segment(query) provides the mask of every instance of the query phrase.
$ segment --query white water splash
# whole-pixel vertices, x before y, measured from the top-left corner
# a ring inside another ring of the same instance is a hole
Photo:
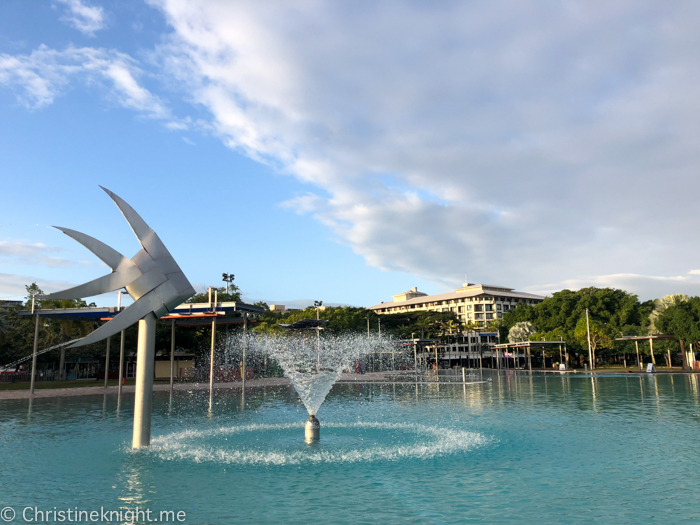
[[[200,431],[185,431],[154,438],[147,453],[152,454],[163,460],[170,461],[188,460],[198,463],[235,464],[246,465],[297,465],[307,463],[348,463],[382,461],[394,461],[413,458],[423,460],[459,452],[465,452],[489,443],[490,439],[478,433],[414,424],[401,424],[360,422],[348,424],[326,423],[324,429],[338,429],[355,430],[372,429],[412,434],[417,442],[408,444],[374,445],[363,448],[347,448],[316,450],[305,449],[289,450],[265,450],[240,448],[233,450],[221,446],[207,445],[205,441],[237,434],[294,431],[302,428],[302,424],[273,425],[259,424],[227,427]]]
[[[255,334],[247,336],[246,343],[249,352],[268,356],[276,360],[297,391],[309,414],[316,415],[331,388],[345,369],[353,367],[361,356],[380,351],[390,352],[392,343],[388,338],[373,334],[342,334],[338,335],[326,334],[319,337],[314,331],[281,335]]]

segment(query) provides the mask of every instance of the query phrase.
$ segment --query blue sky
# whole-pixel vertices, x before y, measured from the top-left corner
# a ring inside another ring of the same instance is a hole
[[[290,303],[301,299],[369,306],[415,285],[428,292],[448,291],[465,280],[506,285],[536,293],[593,285],[623,287],[647,299],[670,293],[700,294],[700,252],[697,233],[700,106],[698,102],[697,4],[563,2],[546,6],[535,2],[442,3],[438,6],[415,2],[205,2],[165,0],[106,3],[84,0],[33,2],[11,0],[0,3],[0,173],[2,184],[0,231],[0,298],[18,298],[30,281],[51,292],[99,276],[108,269],[78,244],[48,226],[53,224],[84,231],[131,257],[140,247],[99,183],[127,200],[158,233],[194,284],[219,286],[222,272],[233,272],[247,299]],[[108,305],[114,296],[95,299]]]

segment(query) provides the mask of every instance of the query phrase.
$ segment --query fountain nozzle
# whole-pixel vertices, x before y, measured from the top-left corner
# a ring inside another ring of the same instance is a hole
[[[320,435],[320,423],[313,413],[305,423],[305,442],[310,443],[318,440]]]

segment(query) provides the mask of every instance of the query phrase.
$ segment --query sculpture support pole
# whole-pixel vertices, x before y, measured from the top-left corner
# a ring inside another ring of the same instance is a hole
[[[150,442],[151,419],[152,409],[155,343],[156,317],[152,312],[139,321],[137,357],[133,441],[132,445],[134,449],[149,446]]]

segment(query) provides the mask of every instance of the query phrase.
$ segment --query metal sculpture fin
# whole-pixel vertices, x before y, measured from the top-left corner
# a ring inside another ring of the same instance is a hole
[[[131,206],[118,196],[104,187],[100,186],[112,199],[118,207],[129,224],[143,248],[150,254],[153,259],[157,259],[163,256],[170,256],[170,253],[157,235]]]
[[[105,188],[101,187],[115,202],[134,232],[143,248],[132,259],[128,259],[112,248],[94,238],[71,229],[56,227],[82,244],[113,269],[112,273],[89,282],[63,291],[41,297],[47,299],[74,299],[93,296],[123,288],[127,289],[136,302],[89,335],[75,343],[71,347],[83,346],[104,339],[123,330],[151,313],[159,317],[178,305],[195,291],[182,271],[157,235],[133,208],[122,199]]]
[[[150,292],[121,312],[112,319],[84,338],[71,345],[69,348],[74,348],[87,345],[104,339],[108,337],[112,336],[129,327],[150,313],[161,308],[163,304],[160,298],[154,292]]]
[[[41,296],[40,299],[57,300],[63,300],[76,299],[94,296],[118,290],[125,287],[141,276],[141,271],[135,266],[123,269],[98,278],[94,280],[72,288],[58,292]]]
[[[52,226],[77,241],[88,249],[106,264],[115,271],[123,264],[136,266],[132,261],[124,256],[120,253],[104,243],[90,236],[74,230],[56,226]]]

